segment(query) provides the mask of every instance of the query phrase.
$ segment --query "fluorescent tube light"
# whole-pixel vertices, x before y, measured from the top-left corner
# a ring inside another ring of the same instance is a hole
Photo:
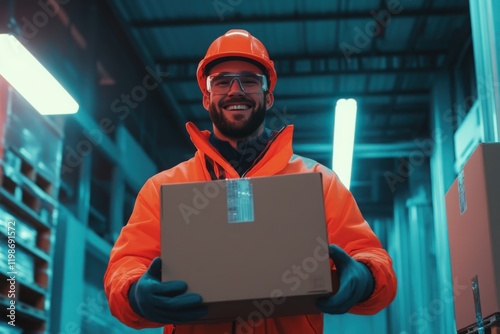
[[[31,53],[11,34],[0,34],[0,73],[41,115],[68,114],[72,114],[77,112],[79,108],[78,104],[73,98]]]
[[[337,174],[344,185],[349,189],[350,187],[352,162],[357,110],[357,102],[353,99],[339,99],[336,104],[335,113],[334,135],[333,144],[333,152],[332,167]]]

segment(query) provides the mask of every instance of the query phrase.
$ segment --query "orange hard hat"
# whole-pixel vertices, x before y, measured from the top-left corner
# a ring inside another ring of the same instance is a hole
[[[264,45],[258,39],[251,35],[248,31],[239,29],[232,29],[216,39],[209,47],[204,58],[199,63],[197,70],[197,78],[199,86],[203,94],[208,94],[206,84],[207,73],[210,68],[219,62],[230,59],[235,60],[242,58],[255,64],[263,69],[268,81],[269,92],[272,92],[276,84],[277,76],[273,61],[269,57],[268,53]]]

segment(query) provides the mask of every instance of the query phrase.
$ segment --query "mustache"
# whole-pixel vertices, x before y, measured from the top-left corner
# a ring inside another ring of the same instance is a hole
[[[250,105],[250,106],[254,106],[255,104],[255,102],[253,100],[240,97],[239,98],[225,99],[220,100],[218,104],[220,108],[227,104],[231,104],[242,103]]]

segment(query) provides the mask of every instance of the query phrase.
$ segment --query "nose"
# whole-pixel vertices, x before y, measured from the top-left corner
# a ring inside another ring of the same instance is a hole
[[[231,81],[227,95],[231,96],[238,95],[244,95],[245,93],[238,78],[235,78]]]

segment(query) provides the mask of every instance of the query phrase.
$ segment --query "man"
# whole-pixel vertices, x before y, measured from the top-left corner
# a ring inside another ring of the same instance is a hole
[[[160,282],[160,215],[159,186],[164,183],[203,181],[232,178],[315,172],[322,172],[330,255],[339,279],[338,293],[319,299],[316,306],[324,313],[337,314],[348,312],[360,314],[373,314],[388,306],[395,296],[397,283],[390,258],[361,214],[352,196],[332,171],[314,161],[292,154],[292,125],[275,132],[264,128],[265,113],[274,103],[273,91],[277,78],[276,71],[263,44],[245,30],[230,30],[212,43],[197,70],[198,83],[203,93],[203,105],[208,112],[213,124],[213,133],[199,131],[191,122],[186,126],[197,151],[193,158],[150,178],[139,193],[129,222],[123,229],[112,251],[108,268],[105,275],[105,289],[112,314],[128,326],[139,328],[164,326],[165,333],[248,333],[248,325],[236,321],[216,324],[188,324],[206,314],[201,295],[186,292],[186,283],[181,281]],[[255,333],[321,333],[323,329],[323,314],[269,318],[251,330]]]

